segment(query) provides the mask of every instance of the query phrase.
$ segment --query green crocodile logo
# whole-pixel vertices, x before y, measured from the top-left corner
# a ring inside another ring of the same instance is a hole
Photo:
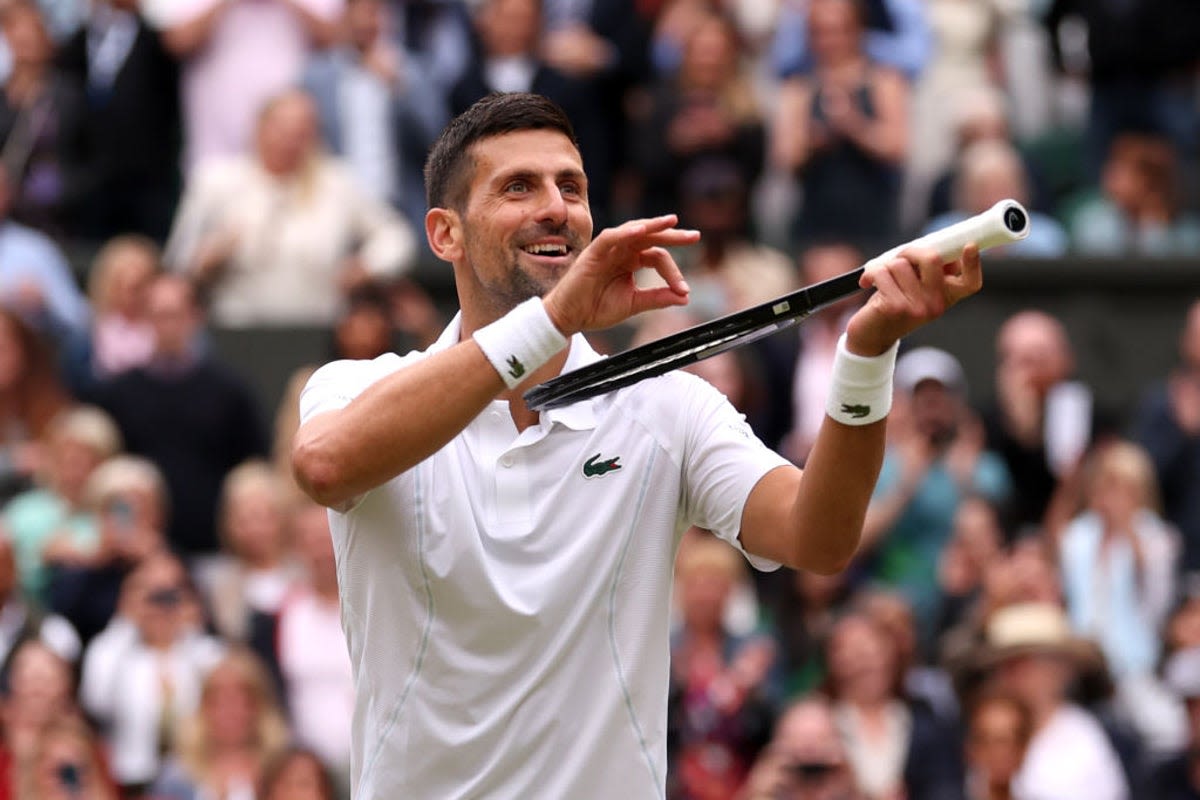
[[[508,371],[511,376],[515,379],[521,378],[526,372],[526,368],[517,356],[513,355],[507,360],[510,368]]]
[[[841,413],[846,414],[856,419],[860,419],[869,415],[871,411],[870,405],[854,404],[844,404],[841,405]]]
[[[582,469],[583,473],[586,478],[600,477],[610,472],[621,469],[619,462],[619,456],[600,461],[601,456],[598,452],[584,463]]]

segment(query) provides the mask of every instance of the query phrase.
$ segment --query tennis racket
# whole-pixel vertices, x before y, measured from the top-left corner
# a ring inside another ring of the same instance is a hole
[[[531,410],[539,410],[558,407],[619,389],[714,356],[727,350],[747,344],[796,324],[811,314],[860,291],[859,281],[865,270],[877,263],[889,261],[909,246],[931,247],[947,262],[957,260],[968,243],[975,243],[981,250],[1024,239],[1029,234],[1029,216],[1021,204],[1013,200],[1003,200],[987,211],[889,250],[856,269],[756,306],[709,321],[558,376],[528,390],[523,397]]]

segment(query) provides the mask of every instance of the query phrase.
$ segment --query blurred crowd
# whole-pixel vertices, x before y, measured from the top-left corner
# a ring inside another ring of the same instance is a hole
[[[446,320],[420,277],[436,267],[423,241],[423,156],[448,119],[491,91],[538,91],[562,104],[576,127],[597,225],[673,210],[703,243],[676,255],[693,289],[689,309],[648,315],[612,340],[642,342],[849,270],[883,248],[1016,197],[1033,212],[1033,236],[1008,248],[1009,257],[1135,256],[1142,262],[1200,255],[1199,4],[1183,0],[0,0],[0,797],[261,800],[346,797],[354,674],[340,630],[336,564],[325,512],[298,493],[286,462],[306,369],[295,374],[273,410],[217,354],[209,328],[327,327],[329,358],[363,358],[431,343]],[[1180,321],[1177,363],[1131,412],[1107,410],[1075,372],[1073,346],[1060,320],[1033,308],[1007,318],[994,340],[994,397],[971,407],[962,366],[951,352],[921,347],[901,353],[884,468],[864,526],[862,552],[844,574],[754,573],[703,530],[683,533],[676,573],[669,764],[670,800],[907,800],[1200,798],[1200,301]],[[761,438],[802,466],[821,421],[837,337],[857,301],[847,300],[791,332],[695,365],[744,412]]]

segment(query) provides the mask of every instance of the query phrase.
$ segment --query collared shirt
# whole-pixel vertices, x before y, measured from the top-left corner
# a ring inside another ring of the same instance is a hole
[[[680,534],[691,523],[708,529],[736,546],[746,497],[764,474],[788,462],[765,447],[724,397],[696,376],[675,372],[616,392],[542,413],[538,424],[517,432],[506,401],[493,401],[460,434],[422,463],[364,495],[350,511],[330,513],[346,634],[357,683],[351,766],[356,799],[408,797],[662,798],[665,788],[670,599],[673,561]],[[302,420],[346,405],[369,385],[460,341],[457,318],[429,351],[356,362],[335,362],[315,372],[300,398]],[[599,359],[583,337],[575,336],[565,368],[569,370]],[[762,569],[776,565],[751,558]]]

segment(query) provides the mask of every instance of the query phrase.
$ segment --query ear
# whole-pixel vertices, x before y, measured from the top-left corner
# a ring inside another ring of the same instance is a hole
[[[433,252],[439,259],[452,263],[460,259],[463,254],[461,221],[457,212],[451,209],[434,207],[428,211],[425,218],[425,228],[428,241]]]

